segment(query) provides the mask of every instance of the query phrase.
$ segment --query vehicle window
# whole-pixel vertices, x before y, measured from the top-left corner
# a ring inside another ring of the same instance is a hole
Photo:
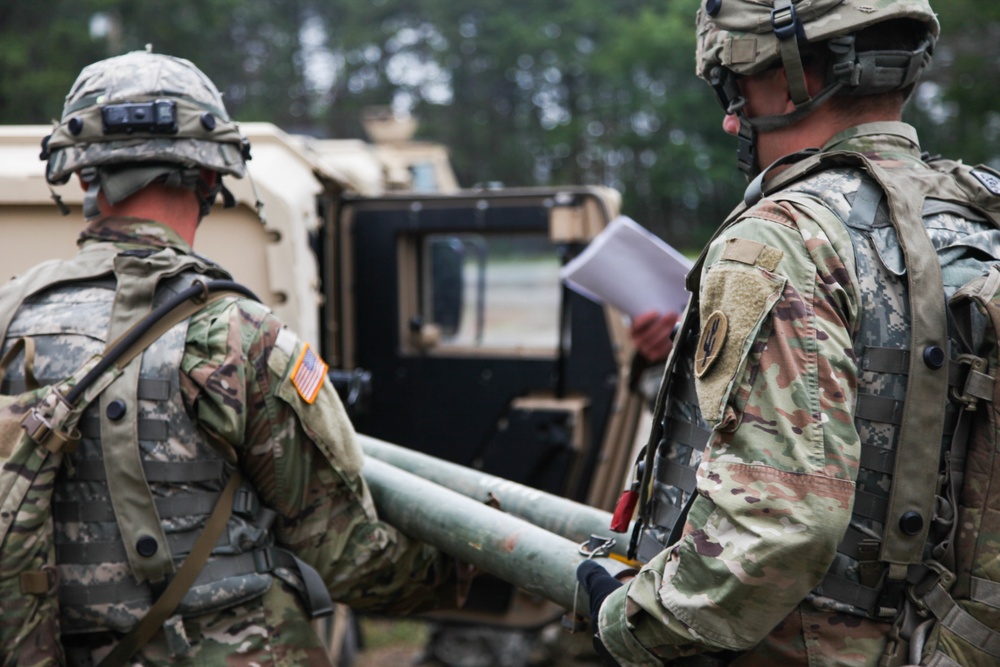
[[[424,322],[432,322],[440,329],[441,337],[436,347],[437,352],[517,350],[525,354],[555,355],[559,344],[560,264],[556,246],[543,234],[435,234],[425,237],[422,250],[421,314]]]

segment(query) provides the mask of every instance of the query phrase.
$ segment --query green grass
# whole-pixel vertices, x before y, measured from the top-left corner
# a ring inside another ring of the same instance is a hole
[[[360,622],[363,643],[366,650],[384,648],[382,647],[406,645],[417,647],[425,645],[429,636],[429,631],[425,622],[412,620],[382,618],[378,617],[361,617]]]

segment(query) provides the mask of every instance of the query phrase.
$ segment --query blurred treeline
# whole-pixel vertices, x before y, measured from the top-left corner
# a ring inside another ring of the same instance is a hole
[[[47,123],[61,112],[62,98],[84,64],[151,44],[156,51],[186,57],[198,64],[224,91],[231,114],[241,121],[271,121],[286,130],[326,137],[363,137],[359,116],[364,106],[389,104],[420,119],[418,137],[448,144],[462,185],[492,182],[516,185],[587,183],[612,185],[624,194],[624,211],[683,249],[697,248],[738,199],[745,183],[734,167],[735,141],[721,132],[721,111],[710,88],[694,76],[694,16],[699,0],[479,0],[198,0],[4,0],[0,5],[0,124]],[[908,110],[908,119],[921,129],[925,149],[974,162],[1000,163],[1000,115],[996,79],[1000,57],[1000,4],[989,0],[936,0],[943,28],[932,72]]]

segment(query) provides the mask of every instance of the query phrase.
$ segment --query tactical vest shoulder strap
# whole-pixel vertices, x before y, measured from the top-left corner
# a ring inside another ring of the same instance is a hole
[[[926,191],[914,192],[909,170],[904,174],[895,173],[861,156],[861,166],[882,188],[889,204],[890,219],[898,235],[903,252],[911,307],[911,351],[899,442],[895,459],[894,480],[887,517],[886,536],[881,548],[880,560],[889,564],[889,580],[903,582],[908,565],[922,563],[925,544],[933,515],[938,479],[936,465],[927,465],[938,460],[944,430],[946,401],[948,393],[947,353],[948,347],[947,318],[940,264],[934,247],[923,224],[922,210]]]
[[[131,570],[137,581],[161,582],[176,569],[169,548],[159,548],[151,555],[140,555],[137,546],[143,538],[153,537],[158,545],[167,545],[168,541],[143,470],[141,457],[134,455],[138,435],[136,419],[111,419],[101,418],[100,434],[109,495]],[[209,267],[204,261],[194,256],[176,254],[170,250],[148,254],[119,253],[113,261],[117,282],[108,335],[111,339],[124,334],[151,311],[160,285],[168,278],[184,273],[199,274]],[[112,404],[136,405],[140,372],[140,363],[123,366],[121,377],[99,397],[100,414],[105,415]]]

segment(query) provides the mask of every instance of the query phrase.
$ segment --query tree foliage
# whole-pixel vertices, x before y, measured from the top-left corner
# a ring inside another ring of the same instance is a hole
[[[694,75],[694,16],[699,0],[648,3],[637,0],[482,0],[477,3],[403,0],[160,0],[153,4],[110,0],[49,0],[45,3],[9,2],[0,7],[0,123],[47,123],[60,112],[62,99],[83,64],[151,44],[156,51],[187,57],[199,65],[225,92],[231,113],[238,119],[271,121],[288,131],[333,137],[362,137],[361,109],[376,103],[418,116],[421,137],[448,144],[461,182],[466,185],[499,181],[507,185],[564,184],[607,184],[623,192],[625,212],[682,247],[697,247],[738,198],[745,184],[734,168],[735,141],[720,131],[721,113],[710,89]],[[991,80],[1000,56],[1000,5],[973,0],[937,0],[944,34],[937,47],[935,65],[907,113],[930,151],[960,155],[970,162],[1000,162],[1000,117]]]

